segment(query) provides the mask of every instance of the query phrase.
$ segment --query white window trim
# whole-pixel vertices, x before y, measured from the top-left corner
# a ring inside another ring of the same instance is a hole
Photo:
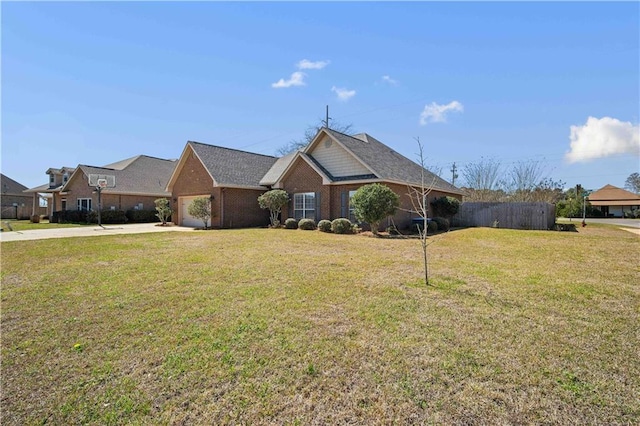
[[[77,210],[82,211],[92,211],[92,199],[90,198],[78,198],[77,201]],[[82,201],[87,201],[86,206],[87,204],[87,209],[83,209],[82,206]]]
[[[316,206],[315,192],[306,192],[302,193],[295,193],[293,202],[294,206],[293,211],[293,216],[298,220],[304,218],[310,218],[315,219],[316,214],[315,210]],[[302,208],[297,208],[296,199],[302,197]],[[307,204],[307,195],[312,197],[311,205],[309,207]],[[309,217],[307,213],[313,212],[313,214]],[[301,211],[300,215],[296,214]]]

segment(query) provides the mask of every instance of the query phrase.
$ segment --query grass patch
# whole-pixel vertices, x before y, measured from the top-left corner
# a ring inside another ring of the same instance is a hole
[[[66,228],[86,226],[91,226],[91,224],[84,224],[62,223],[51,223],[47,220],[42,220],[38,223],[33,223],[29,220],[18,220],[13,219],[9,220],[4,220],[0,221],[1,227],[4,232],[10,232],[9,227],[7,224],[8,223],[14,231],[36,230],[39,229],[53,229]]]
[[[421,277],[421,252],[418,241],[268,230],[246,230],[106,236],[2,243],[2,424],[172,424],[176,423],[237,424],[409,424],[540,424],[632,424],[640,422],[640,363],[637,359],[640,294],[637,256],[640,246],[638,236],[615,228],[590,226],[575,233],[525,231],[475,228],[435,236],[429,252],[432,287],[425,287]]]

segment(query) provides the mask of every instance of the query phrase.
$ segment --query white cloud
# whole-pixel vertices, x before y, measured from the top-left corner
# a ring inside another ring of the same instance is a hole
[[[387,75],[383,75],[382,78],[383,82],[389,83],[389,84],[394,86],[398,85],[398,82],[394,79]]]
[[[316,61],[314,62],[307,59],[304,59],[300,61],[296,65],[298,69],[321,69],[327,66],[330,62],[329,60],[323,61]]]
[[[334,86],[333,86],[331,90],[337,94],[339,100],[342,101],[346,101],[355,96],[356,92],[355,90],[349,90],[345,88],[338,88]]]
[[[420,115],[420,124],[425,125],[430,122],[446,122],[446,115],[450,112],[463,112],[465,107],[459,102],[455,100],[446,105],[439,105],[433,102],[429,105],[425,105],[424,109]]]
[[[599,119],[594,117],[588,117],[586,124],[579,126],[570,125],[570,151],[566,153],[565,158],[569,163],[583,162],[599,158],[628,153],[633,154],[640,155],[640,126],[635,126],[630,122],[623,122],[617,119],[609,117],[604,117]]]
[[[274,88],[288,88],[294,86],[303,86],[307,84],[304,81],[305,73],[297,71],[291,74],[290,78],[287,80],[281,79],[277,82],[270,85]]]

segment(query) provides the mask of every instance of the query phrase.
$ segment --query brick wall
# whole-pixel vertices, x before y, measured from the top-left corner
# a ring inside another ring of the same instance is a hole
[[[222,214],[220,225],[224,228],[236,228],[266,226],[269,224],[269,210],[260,208],[257,199],[266,190],[257,190],[230,188],[223,188],[221,192],[221,200],[224,210]]]
[[[174,213],[173,218],[174,223],[179,224],[182,220],[179,203],[179,197],[185,196],[206,195],[214,195],[214,201],[211,208],[218,214],[212,220],[211,226],[220,227],[220,190],[213,188],[213,180],[205,168],[189,148],[189,152],[184,154],[188,156],[178,176],[172,189],[171,207]]]
[[[331,215],[331,196],[330,187],[322,184],[322,177],[305,161],[299,158],[293,166],[290,172],[284,178],[282,182],[284,190],[289,193],[291,200],[282,210],[282,223],[287,218],[293,216],[293,194],[298,193],[309,192],[320,193],[321,207],[320,212],[316,212],[316,222],[323,219],[329,219]]]

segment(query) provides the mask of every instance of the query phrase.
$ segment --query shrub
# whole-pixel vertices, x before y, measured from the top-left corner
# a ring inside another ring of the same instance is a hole
[[[286,218],[284,225],[286,229],[297,229],[298,225],[298,221],[296,219],[292,218],[288,218],[287,220]]]
[[[336,218],[331,223],[331,229],[333,233],[340,234],[346,234],[352,232],[352,223],[346,218]]]
[[[437,229],[444,232],[449,231],[450,223],[449,225],[449,220],[446,219],[441,217],[435,217],[433,218],[432,218],[431,222],[435,222],[437,225]]]
[[[303,218],[298,223],[298,228],[302,230],[315,230],[316,228],[316,224],[314,220],[313,219]]]
[[[438,223],[432,220],[429,220],[427,224],[427,230],[428,234],[433,234],[438,231]]]
[[[318,224],[318,229],[322,232],[331,232],[332,226],[332,222],[328,220],[321,220]]]
[[[132,223],[147,223],[158,222],[159,220],[157,216],[157,212],[154,208],[154,210],[127,210],[125,214],[128,221]]]
[[[433,209],[434,215],[445,217],[452,217],[459,211],[460,203],[458,199],[448,196],[443,196],[438,198],[431,202],[431,205]]]
[[[87,217],[89,212],[85,211],[77,210],[63,210],[54,212],[51,219],[51,223],[88,223],[88,219]]]
[[[161,221],[164,226],[171,216],[172,212],[168,198],[159,198],[154,201],[155,205],[156,212],[155,216]]]
[[[281,189],[277,189],[266,192],[258,197],[258,202],[261,209],[269,209],[270,213],[270,222],[272,227],[279,227],[280,223],[279,219],[282,207],[284,207],[290,200],[287,192]]]
[[[122,224],[127,222],[127,218],[125,212],[121,210],[112,210],[102,210],[100,214],[100,220],[102,224]],[[87,218],[88,222],[94,223],[98,223],[98,211],[92,211],[88,213]]]
[[[351,198],[350,202],[353,206],[355,216],[358,221],[369,223],[374,234],[378,234],[378,229],[381,221],[388,216],[394,215],[400,203],[399,196],[388,187],[381,184],[375,183],[360,187]]]

